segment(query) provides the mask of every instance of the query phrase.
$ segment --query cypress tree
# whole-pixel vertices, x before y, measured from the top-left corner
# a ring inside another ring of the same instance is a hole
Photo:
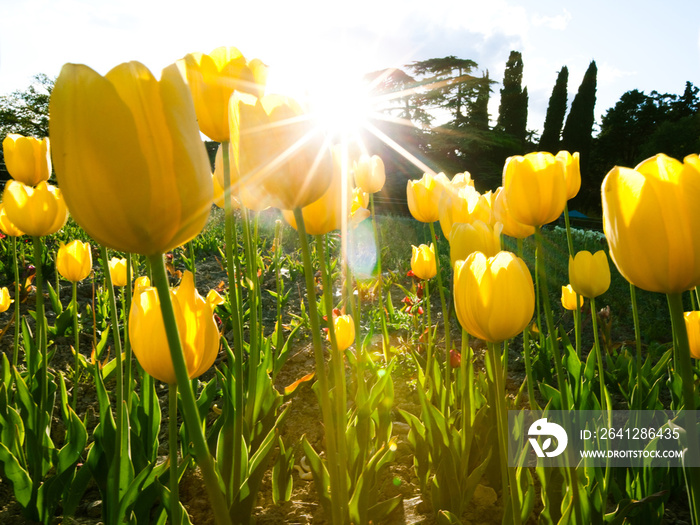
[[[504,73],[503,87],[500,91],[501,97],[499,108],[499,114],[496,129],[505,132],[513,137],[521,144],[525,143],[526,136],[528,96],[527,89],[522,88],[523,63],[521,53],[516,51],[511,51]]]
[[[591,146],[592,134],[594,119],[594,110],[596,99],[597,77],[597,66],[593,60],[584,75],[582,82],[572,103],[562,134],[562,148],[572,152],[579,151],[581,158],[581,166],[582,172],[587,164]]]
[[[543,132],[539,144],[540,151],[547,151],[554,154],[559,151],[560,139],[561,134],[567,107],[567,96],[568,68],[564,65],[559,73],[550,97],[545,119]]]

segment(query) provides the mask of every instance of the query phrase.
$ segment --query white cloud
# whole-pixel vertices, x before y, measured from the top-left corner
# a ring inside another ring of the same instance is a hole
[[[568,10],[564,9],[562,14],[553,16],[534,15],[532,18],[532,22],[535,27],[546,27],[553,30],[564,31],[568,26],[572,19],[572,15]]]

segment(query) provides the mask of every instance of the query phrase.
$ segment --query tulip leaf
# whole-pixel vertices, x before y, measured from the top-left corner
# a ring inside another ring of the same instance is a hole
[[[31,501],[33,484],[28,472],[21,466],[17,458],[11,454],[7,447],[2,443],[0,443],[0,462],[3,467],[4,476],[9,480],[12,485],[14,495],[20,505],[25,509]]]
[[[300,378],[291,384],[284,388],[284,395],[287,396],[291,395],[302,383],[307,382],[312,380],[315,375],[315,372],[312,372]]]

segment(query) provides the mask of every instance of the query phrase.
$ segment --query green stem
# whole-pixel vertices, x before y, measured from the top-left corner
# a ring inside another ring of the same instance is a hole
[[[433,223],[429,223],[431,235],[431,242],[434,242],[435,248],[435,255],[439,292],[443,314],[445,337],[445,358],[444,381],[444,387],[446,394],[445,399],[449,399],[449,394],[451,390],[450,381],[451,376],[450,363],[451,338],[450,333],[449,313],[447,309],[442,279],[440,262],[438,244]],[[450,405],[448,400],[447,405]]]
[[[193,281],[196,288],[196,273],[195,254],[194,245],[193,241],[189,241],[187,244],[188,248],[189,256],[191,264],[191,269],[193,277]]]
[[[571,233],[570,222],[568,208],[568,200],[566,204],[565,203],[564,213],[566,232],[568,251],[570,257],[574,257],[574,251]]]
[[[125,360],[125,394],[128,412],[131,413],[132,403],[133,378],[134,376],[133,371],[132,352],[129,335],[129,314],[131,307],[132,300],[133,266],[133,261],[131,253],[126,253],[127,267],[127,286],[123,287],[122,292],[122,298],[125,302],[123,306],[124,318],[124,338]]]
[[[429,280],[424,281],[425,288],[424,293],[424,297],[426,305],[427,333],[426,369],[426,376],[430,381],[433,356],[432,326],[431,319],[430,301],[429,284]],[[446,366],[449,366],[449,356],[447,356]]]
[[[225,499],[221,489],[220,480],[215,468],[212,457],[208,448],[191,385],[180,339],[171,297],[165,265],[161,254],[149,255],[155,286],[158,293],[166,333],[182,405],[183,418],[195,451],[195,459],[201,470],[206,489],[209,497],[216,523],[220,525],[231,524]]]
[[[233,246],[238,244],[234,239],[235,227],[235,217],[231,203],[231,183],[230,176],[229,143],[226,141],[222,143],[224,181],[225,243],[225,250],[229,288],[229,301],[231,309],[231,319],[233,331],[234,346],[233,351],[234,357],[233,370],[235,381],[233,451],[234,463],[231,472],[231,479],[227,480],[226,485],[229,489],[236,492],[242,483],[241,474],[241,465],[237,455],[243,445],[244,390],[243,371],[243,338],[241,322],[239,314],[241,302],[239,293],[240,269],[237,253]]]
[[[581,296],[576,292],[576,308],[574,311],[575,335],[576,355],[580,359],[581,355],[580,351],[581,347],[581,320],[582,314],[580,300]]]
[[[639,322],[639,317],[636,294],[636,287],[630,282],[630,291],[633,315],[635,334],[636,353],[637,373],[637,393],[634,410],[642,410],[643,395],[642,388],[642,351],[641,332]]]
[[[177,412],[177,384],[169,385],[168,402],[169,400],[169,459],[170,463],[169,467],[170,485],[170,523],[173,525],[181,525],[179,494],[178,461],[178,448],[177,443],[178,437]]]
[[[274,260],[276,283],[276,331],[275,354],[275,358],[279,357],[282,348],[283,342],[282,315],[282,304],[283,284],[280,275],[281,267],[280,263],[281,259],[282,225],[278,218],[275,225],[275,247]]]
[[[325,369],[324,347],[321,340],[318,314],[315,296],[316,296],[313,269],[311,261],[309,246],[304,224],[303,214],[300,208],[295,208],[294,214],[301,247],[307,293],[308,310],[312,336],[316,369],[316,375],[319,386],[318,393],[321,404],[322,415],[327,451],[327,463],[329,468],[331,504],[332,510],[332,524],[341,524],[347,521],[342,514],[340,505],[335,504],[334,497],[339,497],[339,481],[336,437],[337,433],[335,429],[329,394],[329,387]],[[323,487],[318,487],[319,492],[326,489]]]
[[[590,305],[592,320],[592,324],[594,335],[594,341],[597,363],[599,372],[600,394],[600,406],[603,411],[608,410],[606,399],[607,398],[603,362],[599,339],[597,318],[595,302],[595,297],[590,297]]]
[[[330,361],[331,371],[333,375],[335,408],[335,428],[338,433],[337,437],[339,488],[338,500],[333,505],[339,505],[342,517],[348,517],[347,456],[345,430],[347,426],[347,397],[345,375],[344,353],[338,350],[333,317],[332,286],[328,272],[324,239],[324,235],[316,235],[316,243],[321,273],[325,306],[331,344],[331,351],[332,357]],[[359,338],[358,332],[355,338]]]
[[[113,461],[114,475],[114,480],[120,480],[120,471],[123,444],[122,441],[122,429],[124,426],[122,405],[123,403],[123,376],[122,349],[116,300],[108,263],[108,256],[106,248],[100,245],[100,252],[106,286],[108,291],[110,310],[110,314],[115,351],[116,367],[116,424],[115,445]],[[116,520],[116,516],[121,499],[120,482],[114,481],[113,486],[112,503],[111,507],[112,515],[112,521]]]
[[[381,252],[382,252],[378,226],[377,228],[374,200],[374,194],[370,194],[370,200],[371,216],[374,233],[377,258],[378,301],[380,308],[380,315],[382,334],[382,340],[385,362],[389,363],[389,353],[390,343],[386,319],[386,314],[383,296],[383,283]]]
[[[20,288],[19,273],[17,255],[17,238],[12,235],[12,254],[15,284],[14,295],[14,314],[15,318],[14,341],[14,348],[12,364],[14,369],[18,363],[19,347],[19,339],[21,328],[21,311]]]
[[[674,354],[677,365],[676,372],[680,374],[685,415],[685,426],[687,441],[687,456],[684,462],[690,465],[698,465],[700,461],[698,446],[700,439],[695,418],[692,414],[698,408],[695,403],[695,394],[694,377],[687,331],[683,314],[684,310],[681,293],[674,293],[667,296],[674,337]],[[700,467],[695,467],[684,468],[690,508],[691,516],[695,525],[700,525]]]
[[[249,214],[247,208],[242,207],[242,225],[244,240],[244,248],[246,257],[248,274],[248,286],[249,326],[249,355],[247,364],[248,368],[248,377],[246,414],[249,428],[253,428],[255,424],[255,417],[258,367],[260,358],[258,348],[259,338],[262,328],[258,326],[258,310],[259,280],[257,274],[257,249],[253,242],[251,235]]]
[[[530,344],[530,328],[529,323],[523,332],[523,342],[527,384],[530,407],[531,410],[535,410],[539,409],[535,396],[534,383],[532,367],[532,362]],[[517,240],[517,254],[519,258],[523,259],[523,240],[519,237]]]
[[[77,401],[79,384],[80,360],[79,359],[79,343],[80,335],[79,330],[78,313],[77,290],[77,282],[72,282],[72,292],[73,314],[73,329],[75,341],[74,345],[75,359],[74,378],[72,402],[72,407],[75,411],[77,405]]]
[[[495,394],[494,404],[496,409],[498,442],[503,490],[503,499],[509,493],[512,512],[512,524],[521,525],[521,514],[520,503],[514,469],[508,468],[508,446],[507,441],[508,431],[506,399],[503,371],[501,364],[502,360],[498,343],[488,342],[488,358],[490,359],[494,380],[493,390]]]

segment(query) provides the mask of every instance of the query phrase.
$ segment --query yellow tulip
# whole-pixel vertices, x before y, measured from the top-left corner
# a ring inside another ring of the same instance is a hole
[[[578,151],[572,154],[567,151],[559,151],[556,156],[556,159],[563,164],[565,172],[565,177],[567,196],[567,200],[574,198],[578,193],[581,186],[580,157]]]
[[[177,66],[173,64],[165,68],[159,81],[139,62],[118,65],[103,77],[84,65],[67,64],[63,67],[52,92],[50,103],[50,131],[56,176],[72,216],[79,225],[100,244],[124,252],[155,255],[186,243],[202,230],[210,212],[213,195],[210,163],[198,129],[191,94]]]
[[[12,303],[15,302],[10,297],[8,287],[3,287],[0,291],[0,313],[7,311]]]
[[[563,307],[568,310],[577,310],[576,302],[577,294],[574,290],[570,284],[566,286],[562,286],[562,290],[561,301]],[[579,307],[582,307],[584,303],[584,297],[578,294],[579,300]]]
[[[433,243],[429,246],[422,244],[418,247],[412,245],[411,269],[415,276],[420,279],[429,280],[437,274],[436,259],[434,244]]]
[[[501,251],[496,256],[488,258],[480,252],[473,253],[464,261],[459,261],[455,264],[454,275],[454,297],[457,316],[463,328],[476,337],[492,343],[500,342],[518,335],[529,323],[534,312],[535,298],[533,281],[525,262],[510,252]]]
[[[556,159],[554,155],[542,151],[521,156],[513,156],[506,160],[503,173],[503,191],[505,195],[506,205],[514,219],[524,224],[532,226],[541,226],[556,220],[562,213],[565,207],[567,198],[567,190],[564,164]]]
[[[493,214],[493,220],[502,224],[502,234],[519,239],[524,239],[534,234],[535,230],[534,226],[527,225],[519,222],[514,219],[508,210],[505,200],[505,195],[501,186],[495,191],[492,210]]]
[[[333,322],[335,335],[338,351],[343,351],[348,348],[353,344],[355,337],[355,325],[352,316],[348,315],[341,315],[337,316],[333,315]],[[330,336],[328,338],[330,341]]]
[[[133,295],[135,296],[139,294],[143,290],[151,286],[150,280],[148,276],[139,276],[134,281],[134,290]]]
[[[209,304],[213,311],[215,307],[221,305],[225,303],[224,298],[215,290],[213,289],[208,292],[206,299],[207,303]]]
[[[79,240],[74,240],[67,244],[62,243],[58,251],[56,259],[56,270],[66,279],[72,282],[78,282],[88,277],[92,269],[92,256],[90,244]]]
[[[11,180],[6,185],[3,194],[4,210],[9,221],[17,228],[28,235],[40,237],[54,233],[61,229],[67,221],[68,213],[61,190],[43,181],[33,188],[15,180]]]
[[[446,184],[449,184],[449,179],[442,173],[435,175],[426,172],[421,179],[417,181],[411,180],[407,182],[407,200],[410,213],[416,220],[426,223],[431,223],[437,221],[439,217],[439,206],[442,191]]]
[[[35,186],[43,181],[47,181],[51,174],[51,160],[49,138],[38,139],[33,137],[27,137],[17,134],[8,134],[3,141],[3,151],[6,167],[12,178],[29,186]]]
[[[185,68],[200,128],[202,132],[215,142],[224,142],[229,140],[228,103],[234,91],[241,91],[258,96],[262,95],[267,75],[267,67],[258,59],[248,62],[236,47],[220,47],[213,50],[210,54],[190,53],[181,62]]]
[[[5,209],[4,203],[0,203],[0,230],[8,236],[17,237],[25,234],[11,222],[7,216]]]
[[[569,277],[572,288],[579,294],[587,298],[594,298],[602,294],[609,289],[611,278],[610,270],[607,256],[603,250],[599,250],[594,254],[588,251],[581,251],[576,253],[575,257],[569,257]]]
[[[358,161],[354,162],[354,178],[356,186],[366,193],[376,193],[382,190],[386,180],[385,167],[381,158],[376,155],[370,156],[363,154]]]
[[[210,368],[216,359],[219,347],[219,334],[210,304],[195,289],[192,273],[186,270],[179,287],[170,290],[171,297],[188,373],[191,379],[198,377]],[[129,319],[129,335],[134,353],[144,370],[157,379],[169,384],[177,383],[161,312],[159,297],[156,288],[150,287],[141,290],[133,299]]]
[[[232,146],[229,142],[229,157],[230,177],[232,198],[237,201],[234,208],[238,208],[241,202],[247,208],[254,211],[261,211],[275,204],[275,200],[272,195],[268,193],[262,184],[253,184],[248,181],[243,181],[239,175],[238,170],[238,164],[234,156]],[[219,187],[223,195],[224,182],[223,155],[222,145],[219,145],[215,159],[215,168],[214,172],[215,182],[215,203],[217,192]],[[221,206],[219,207],[223,208],[223,196],[220,198]]]
[[[330,185],[324,194],[317,200],[302,208],[306,233],[313,235],[322,235],[341,228],[342,224],[342,201],[343,197],[342,184],[343,178],[341,170],[339,148],[333,148],[333,176]],[[345,194],[346,202],[345,208],[348,213],[348,217],[352,222],[356,222],[367,217],[370,213],[364,208],[359,206],[361,196],[355,194],[350,184],[349,177],[346,181],[347,185]],[[297,226],[293,211],[282,210],[282,214],[285,220],[296,230]],[[352,201],[357,197],[357,202]]]
[[[606,175],[602,187],[603,228],[609,244],[611,258],[620,272],[630,283],[645,290],[664,293],[679,293],[700,285],[700,205],[700,161],[697,155],[686,157],[682,163],[663,154],[659,154],[642,162],[634,169],[615,167]]]
[[[127,285],[131,276],[127,276],[127,260],[124,258],[119,258],[113,257],[108,263],[112,285],[122,287]]]
[[[475,221],[472,223],[456,223],[452,225],[452,229],[450,235],[450,255],[453,268],[457,260],[465,260],[471,253],[478,252],[482,252],[488,257],[495,256],[501,249],[500,234],[503,226],[499,223],[492,227],[481,221]]]
[[[333,164],[332,155],[321,132],[305,115],[298,103],[292,99],[276,95],[268,95],[259,99],[236,91],[230,100],[229,111],[232,149],[241,183],[245,185],[261,185],[267,194],[275,199],[274,205],[281,209],[292,210],[298,207],[302,208],[321,198],[330,185],[333,174]]]
[[[453,191],[447,190],[443,192],[440,200],[439,213],[440,225],[444,235],[449,240],[451,235],[452,225],[455,223],[470,223],[478,220],[488,224],[492,224],[491,197],[491,192],[481,195],[473,186],[467,185]]]
[[[685,323],[688,336],[691,357],[700,360],[700,311],[684,312]]]

